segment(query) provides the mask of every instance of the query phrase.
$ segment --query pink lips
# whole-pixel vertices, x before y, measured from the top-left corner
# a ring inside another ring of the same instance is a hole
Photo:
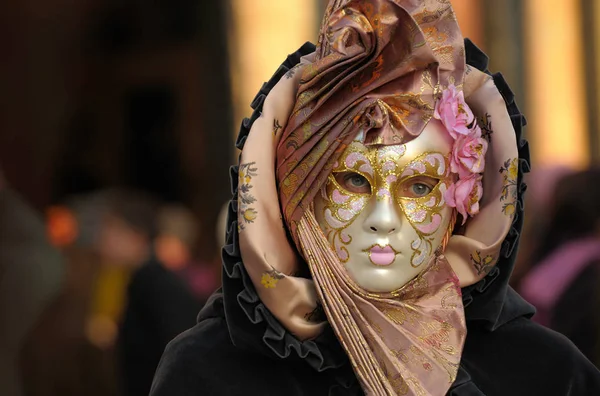
[[[373,264],[381,266],[387,266],[393,263],[395,259],[396,254],[399,254],[389,245],[385,245],[387,246],[383,247],[376,245],[367,250],[370,259]]]

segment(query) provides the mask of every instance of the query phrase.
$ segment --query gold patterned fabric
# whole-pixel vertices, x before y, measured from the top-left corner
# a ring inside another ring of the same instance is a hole
[[[455,15],[449,2],[437,0],[412,1],[370,0],[330,1],[322,26],[314,62],[304,68],[296,102],[277,149],[277,176],[280,198],[285,218],[292,230],[324,182],[335,161],[362,128],[366,134],[365,144],[395,144],[406,143],[419,135],[433,115],[435,102],[441,88],[452,84],[462,86],[465,63],[463,39],[457,24]]]

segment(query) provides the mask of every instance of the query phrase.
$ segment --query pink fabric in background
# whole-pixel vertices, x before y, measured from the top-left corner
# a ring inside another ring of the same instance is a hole
[[[533,319],[537,322],[548,327],[551,317],[554,306],[578,275],[592,263],[600,259],[600,241],[596,238],[586,238],[568,243],[558,249],[536,267],[523,279],[521,287],[521,294],[539,310]]]

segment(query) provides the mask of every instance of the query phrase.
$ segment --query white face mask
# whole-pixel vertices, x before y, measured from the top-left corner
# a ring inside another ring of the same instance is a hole
[[[325,186],[315,199],[315,216],[322,230],[352,279],[363,289],[373,292],[391,292],[402,287],[426,268],[448,231],[454,210],[446,205],[443,195],[449,184],[448,156],[451,151],[453,141],[440,122],[432,119],[417,138],[404,145],[382,146],[365,146],[358,141],[353,142],[344,152],[336,164]]]

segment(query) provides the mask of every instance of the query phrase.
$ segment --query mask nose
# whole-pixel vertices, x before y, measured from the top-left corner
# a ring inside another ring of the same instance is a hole
[[[384,235],[392,234],[399,230],[401,224],[394,204],[392,200],[388,198],[384,198],[383,200],[377,200],[372,204],[372,208],[365,221],[363,227],[367,232],[375,234]]]

